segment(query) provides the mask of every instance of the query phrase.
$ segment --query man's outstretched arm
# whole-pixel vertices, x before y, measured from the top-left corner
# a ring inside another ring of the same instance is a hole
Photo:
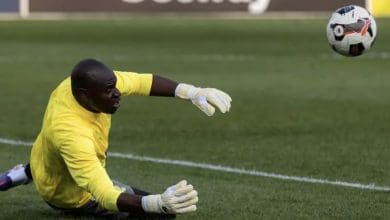
[[[166,96],[171,97],[175,96],[175,90],[178,85],[178,83],[169,79],[157,75],[153,75],[152,85],[151,87],[150,96]]]
[[[212,116],[215,111],[216,106],[222,113],[226,113],[230,110],[232,98],[226,93],[220,90],[213,88],[202,88],[196,87],[192,85],[183,83],[178,83],[169,79],[157,75],[153,75],[152,84],[150,94],[152,96],[175,96],[184,99],[189,100],[207,115]]]

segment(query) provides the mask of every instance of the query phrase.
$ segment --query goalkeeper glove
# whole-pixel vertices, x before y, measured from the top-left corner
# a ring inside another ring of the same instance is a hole
[[[163,194],[154,195],[150,195],[142,197],[142,207],[145,212],[163,213],[170,214],[181,214],[196,211],[196,204],[198,201],[198,194],[196,190],[194,190],[192,185],[188,185],[186,180],[183,180],[175,185],[168,187]]]
[[[188,99],[207,115],[211,117],[214,113],[216,109],[212,106],[216,106],[222,113],[228,112],[231,106],[231,102],[232,100],[230,96],[224,92],[220,90],[213,88],[198,88],[188,84],[180,83],[175,90],[175,96],[179,97],[183,99]]]

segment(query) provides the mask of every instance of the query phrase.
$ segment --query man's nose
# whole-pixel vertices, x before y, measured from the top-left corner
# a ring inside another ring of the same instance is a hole
[[[121,93],[116,87],[113,94],[114,97],[120,97],[121,95]]]

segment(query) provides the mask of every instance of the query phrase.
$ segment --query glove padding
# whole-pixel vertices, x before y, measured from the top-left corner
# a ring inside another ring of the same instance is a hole
[[[222,113],[227,113],[230,109],[232,100],[230,96],[224,92],[220,90],[213,88],[198,88],[188,84],[180,83],[176,88],[175,92],[175,96],[185,99],[188,99],[207,115],[212,116],[215,112],[214,106],[218,108]]]
[[[186,180],[183,180],[175,185],[168,187],[163,194],[154,195],[150,195],[142,197],[142,207],[145,212],[163,213],[172,214],[181,214],[196,211],[196,204],[198,201],[198,194],[196,190],[194,190],[192,185],[188,185]]]

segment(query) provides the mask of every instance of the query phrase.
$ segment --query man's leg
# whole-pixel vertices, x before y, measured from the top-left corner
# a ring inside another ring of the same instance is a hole
[[[110,211],[106,210],[99,205],[97,201],[92,200],[80,208],[70,209],[61,209],[49,204],[53,208],[60,211],[63,215],[80,216],[90,216],[99,217],[107,219],[141,219],[162,220],[175,219],[176,216],[173,214],[146,213],[141,211],[137,213],[117,212]],[[114,180],[113,184],[122,191],[130,194],[143,195],[141,196],[149,195],[150,193],[131,187]]]
[[[20,164],[15,166],[15,167],[0,175],[0,191],[5,191],[16,186],[23,184],[27,184],[31,182],[32,180],[31,172],[30,168],[30,164],[25,165],[21,164]]]
[[[70,209],[61,209],[49,204],[53,209],[59,211],[62,215],[67,216],[76,217],[90,217],[92,216],[97,218],[121,220],[124,219],[137,219],[160,220],[171,220],[176,218],[176,216],[172,214],[145,213],[135,213],[119,212],[109,211],[102,208],[100,206],[95,200],[92,200],[80,208]]]
[[[62,215],[66,216],[79,217],[94,217],[108,219],[128,219],[128,213],[115,212],[104,209],[99,205],[97,201],[93,200],[91,200],[86,204],[79,208],[67,209],[59,208],[54,206],[49,203],[47,204],[55,210],[59,211]]]

